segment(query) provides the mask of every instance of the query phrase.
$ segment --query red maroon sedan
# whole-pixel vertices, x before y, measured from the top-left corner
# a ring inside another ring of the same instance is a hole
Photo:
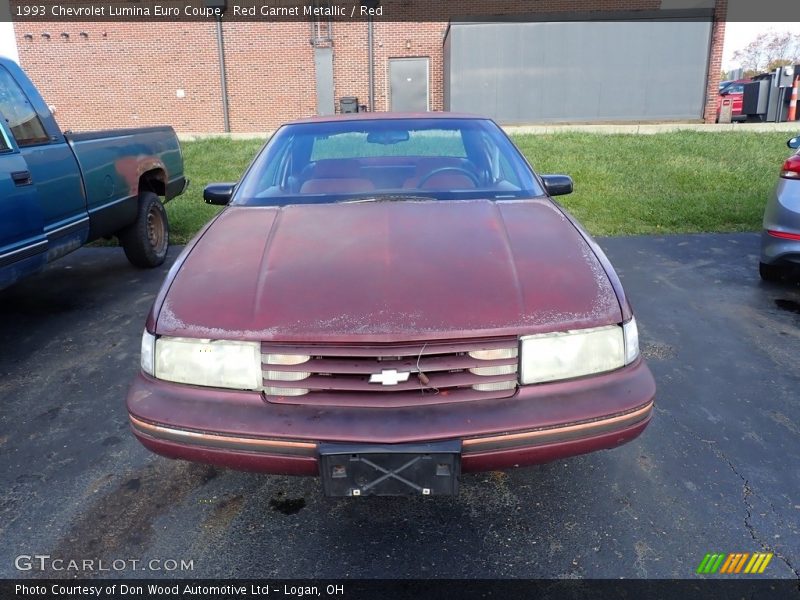
[[[363,115],[298,121],[284,126],[266,144],[238,184],[211,184],[204,193],[207,202],[228,205],[185,249],[169,273],[145,324],[140,373],[131,387],[126,401],[134,434],[146,447],[164,456],[276,474],[321,475],[326,495],[454,494],[461,472],[529,465],[621,445],[641,434],[651,418],[656,385],[639,351],[636,322],[617,275],[596,243],[551,196],[572,192],[572,179],[562,175],[537,175],[502,130],[492,120],[453,114]]]

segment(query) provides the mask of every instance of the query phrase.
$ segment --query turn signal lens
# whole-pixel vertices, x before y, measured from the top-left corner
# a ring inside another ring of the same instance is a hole
[[[308,372],[276,371],[269,370],[271,371],[264,371],[264,377],[269,380],[284,381],[299,381],[307,378],[312,374]]]
[[[514,358],[518,356],[518,350],[515,346],[514,348],[509,348],[489,350],[472,351],[468,353],[470,357],[481,360],[498,360]]]
[[[639,355],[639,338],[638,329],[635,318],[632,317],[628,322],[623,324],[623,329],[625,349],[625,363],[628,364],[632,363]]]
[[[310,356],[306,355],[282,354],[265,354],[262,358],[267,365],[284,366],[293,366],[302,364],[310,360]],[[299,381],[310,377],[310,372],[276,370],[265,370],[263,373],[265,379],[276,381]],[[274,395],[302,395],[295,393],[282,393]],[[307,390],[301,392],[306,394]]]
[[[494,383],[476,384],[472,386],[472,390],[487,392],[500,391],[514,389],[518,383],[515,379],[510,381],[498,382]]]
[[[469,369],[470,372],[476,375],[487,376],[495,376],[517,373],[517,364],[509,365],[485,367],[478,367]]]
[[[308,389],[296,388],[265,387],[264,390],[265,394],[269,396],[299,396],[307,394],[309,391]]]
[[[295,365],[302,364],[310,360],[310,356],[304,355],[280,354],[267,354],[263,357],[265,363],[273,365]]]
[[[156,337],[148,332],[147,330],[144,330],[141,345],[141,367],[143,371],[149,375],[153,376],[155,371],[155,349]]]

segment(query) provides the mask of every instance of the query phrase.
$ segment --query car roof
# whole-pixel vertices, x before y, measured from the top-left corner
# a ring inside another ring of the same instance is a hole
[[[449,112],[435,112],[365,112],[338,114],[325,116],[316,116],[299,119],[287,122],[286,125],[291,125],[313,123],[345,121],[376,120],[384,121],[408,119],[420,119],[449,120],[456,119],[487,120],[488,117],[465,113]]]

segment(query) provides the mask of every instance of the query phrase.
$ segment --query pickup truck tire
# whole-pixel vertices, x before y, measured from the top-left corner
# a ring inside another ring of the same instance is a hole
[[[137,219],[133,224],[121,231],[118,235],[121,244],[129,261],[137,267],[150,268],[161,265],[166,258],[169,240],[169,226],[166,211],[158,196],[154,193],[149,191],[142,191],[139,195],[139,201]]]

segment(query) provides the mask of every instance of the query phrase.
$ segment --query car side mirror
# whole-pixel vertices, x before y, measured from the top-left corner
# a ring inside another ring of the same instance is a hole
[[[791,149],[796,149],[800,148],[800,136],[796,136],[787,141],[787,146]]]
[[[203,195],[204,200],[207,204],[224,206],[229,203],[237,183],[213,183],[208,185],[204,188]]]
[[[541,175],[546,192],[551,196],[565,195],[573,192],[573,181],[571,176],[560,174]]]

